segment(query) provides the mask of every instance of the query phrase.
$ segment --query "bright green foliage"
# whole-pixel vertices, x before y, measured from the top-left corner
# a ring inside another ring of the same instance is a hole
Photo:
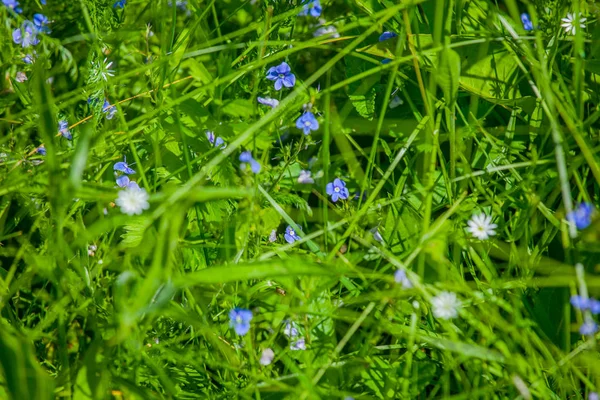
[[[600,298],[600,220],[593,214],[589,226],[578,229],[567,216],[584,201],[600,207],[600,9],[597,1],[385,0],[320,0],[321,16],[298,16],[304,6],[300,0],[128,0],[121,9],[111,0],[52,1],[20,0],[21,15],[4,5],[0,3],[0,133],[0,399],[61,399],[583,399],[600,390],[600,357],[595,336],[579,334],[581,323],[598,317],[569,305],[571,294]],[[114,164],[125,158],[135,173],[127,176],[149,194],[149,208],[131,216],[121,212],[124,189],[116,186]],[[47,15],[51,32],[39,34],[40,44],[25,48],[13,41],[13,32],[36,13]],[[469,219],[482,213],[493,218],[496,233],[481,241],[466,230]],[[266,71],[286,61],[297,82],[277,92]],[[236,307],[252,311],[250,332],[239,337],[230,326],[229,311]],[[339,177],[350,191],[350,198],[332,203],[324,188]],[[320,128],[306,137],[295,122],[307,110],[316,116]],[[247,150],[261,166],[260,174],[240,169],[240,153]],[[569,12],[587,19],[571,36],[561,25]],[[457,317],[436,305],[440,297],[459,301]],[[60,136],[57,126],[66,119],[73,140]],[[520,14],[528,13],[535,29],[524,31]],[[275,352],[268,366],[260,358],[267,347]],[[279,100],[277,108],[259,103],[257,97]],[[290,243],[284,238],[288,227],[298,236]],[[397,35],[379,42],[379,34],[388,31]],[[409,284],[394,276],[404,270]]]

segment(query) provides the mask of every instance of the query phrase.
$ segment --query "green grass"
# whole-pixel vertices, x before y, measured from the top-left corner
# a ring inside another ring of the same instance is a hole
[[[583,202],[600,206],[599,126],[600,108],[600,9],[594,1],[386,0],[323,0],[321,17],[300,16],[300,1],[191,1],[173,8],[167,0],[129,0],[122,10],[111,0],[67,2],[21,0],[21,15],[1,5],[0,87],[0,398],[25,399],[503,399],[586,399],[600,388],[600,358],[595,335],[580,335],[582,322],[598,317],[570,306],[570,296],[600,297],[600,221],[594,214],[586,228],[569,222],[569,214]],[[128,176],[149,194],[149,208],[134,216],[121,212],[113,166],[125,157],[136,173]],[[37,12],[49,16],[51,33],[39,33],[40,44],[26,48],[13,42],[13,31]],[[466,230],[469,219],[484,212],[499,226],[488,240],[477,240]],[[286,61],[297,78],[294,87],[275,91],[266,70]],[[433,310],[441,292],[455,293],[460,302],[457,317],[446,320]],[[249,333],[239,337],[230,325],[229,312],[236,307],[252,310]],[[314,112],[320,127],[306,137],[295,125],[304,109]],[[326,184],[341,177],[349,190],[349,199],[332,202]],[[587,26],[569,35],[560,25],[567,14],[581,12]],[[239,155],[247,150],[262,167],[258,175],[240,167]],[[313,36],[320,23],[335,27],[338,35]],[[413,287],[405,288],[393,278],[397,270],[404,270]],[[210,130],[228,145],[223,149],[213,146],[205,134]],[[261,365],[261,352],[268,347],[275,352],[271,365]],[[62,138],[56,126],[66,119],[73,139]],[[310,170],[315,183],[298,183],[301,170]],[[535,29],[525,31],[520,14],[528,12]],[[289,224],[299,236],[290,244],[283,237]],[[280,101],[275,109],[258,103],[258,96]],[[106,98],[117,110],[112,119],[103,103]],[[297,329],[297,338],[285,335],[288,322]],[[398,34],[392,39],[377,41],[384,30]],[[291,349],[299,338],[305,339],[306,350]],[[22,62],[35,48],[35,63]],[[105,57],[115,75],[106,75]]]

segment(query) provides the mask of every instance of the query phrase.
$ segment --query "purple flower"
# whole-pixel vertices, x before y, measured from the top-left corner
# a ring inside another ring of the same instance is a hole
[[[398,269],[394,275],[394,279],[396,283],[401,284],[403,289],[409,289],[413,287],[412,283],[411,282],[408,278],[406,274],[406,271],[402,269]]]
[[[27,55],[21,60],[27,64],[33,64],[34,60],[35,61],[36,54],[35,50],[31,55]]]
[[[287,242],[290,243],[290,244],[295,242],[296,241],[301,239],[294,230],[291,226],[288,226],[285,231],[284,237]]]
[[[532,22],[528,13],[522,13],[520,17],[523,25],[524,30],[529,31],[533,30],[533,26]]]
[[[136,171],[131,168],[130,168],[126,161],[126,157],[124,157],[124,161],[115,163],[113,167],[114,171],[118,171],[122,172],[128,175],[136,173],[134,172]]]
[[[295,323],[291,321],[287,320],[283,331],[284,335],[288,337],[289,338],[293,338],[297,337],[299,333]]]
[[[139,185],[134,181],[130,181],[129,177],[126,175],[120,175],[116,180],[117,185],[122,188],[130,188],[139,189]]]
[[[221,137],[215,137],[214,132],[210,131],[206,131],[206,135],[209,142],[215,147],[217,147],[221,149],[225,149],[227,145]]]
[[[116,107],[116,106],[110,104],[108,100],[105,99],[105,102],[104,102],[102,111],[107,114],[106,117],[109,120],[113,118],[117,112],[118,111]]]
[[[72,139],[72,135],[71,134],[68,126],[68,122],[65,120],[60,120],[59,123],[58,130],[61,135],[67,139],[70,140]]]
[[[37,153],[43,155],[44,157],[47,153],[45,148],[44,145],[40,145],[42,146],[39,146],[36,150]]]
[[[282,62],[280,65],[272,67],[267,71],[267,79],[275,82],[274,87],[277,91],[281,90],[283,86],[290,88],[294,86],[296,81],[296,77],[291,71],[290,66],[286,62]]]
[[[598,330],[598,326],[593,320],[589,319],[588,319],[581,325],[579,331],[581,335],[588,336],[595,334]]]
[[[3,5],[13,10],[13,11],[17,13],[21,13],[23,11],[22,10],[19,6],[19,2],[16,0],[2,0]]]
[[[14,30],[12,34],[13,40],[16,44],[20,44],[24,48],[37,45],[39,43],[39,39],[37,36],[38,32],[33,22],[27,20],[22,23],[21,27]]]
[[[590,298],[588,302],[589,308],[591,313],[596,315],[599,314],[600,314],[600,301],[596,300],[597,299]]]
[[[306,135],[310,134],[311,131],[315,131],[319,129],[319,123],[313,113],[308,111],[301,116],[296,120],[296,127],[301,130],[303,130],[304,134]]]
[[[33,23],[38,32],[45,33],[50,33],[50,29],[46,26],[49,22],[49,19],[44,15],[39,13],[35,13],[33,17]]]
[[[578,207],[567,215],[567,219],[571,222],[575,223],[577,229],[581,230],[587,228],[591,224],[592,216],[595,210],[593,205],[591,203],[586,202],[578,204]]]
[[[290,349],[293,350],[297,351],[298,350],[306,350],[306,346],[305,339],[303,338],[301,338],[295,341],[290,345]]]
[[[309,15],[313,17],[318,17],[320,16],[322,12],[322,8],[319,0],[309,0],[309,1],[305,3],[302,10],[298,15],[299,16],[307,16]]]
[[[313,184],[314,182],[314,180],[311,176],[311,172],[306,170],[301,170],[299,175],[298,180],[297,178],[298,183],[305,184]]]
[[[229,315],[230,321],[230,327],[234,328],[237,335],[244,336],[249,332],[250,328],[250,322],[253,317],[251,310],[239,308],[235,308],[230,311]]]
[[[574,295],[570,297],[570,302],[573,307],[580,310],[586,310],[590,308],[590,306],[589,299],[583,297],[578,295]]]
[[[118,0],[113,4],[113,8],[119,8],[123,9],[126,4],[126,0]]]
[[[340,199],[344,200],[348,198],[349,192],[344,181],[338,178],[331,182],[326,185],[326,193],[331,196],[331,201],[336,202]]]
[[[259,173],[261,169],[261,165],[253,158],[250,151],[245,151],[240,154],[239,159],[241,162],[240,168],[245,168],[247,164],[249,164],[252,172],[255,174]]]
[[[395,32],[388,31],[384,31],[380,36],[378,40],[381,42],[398,36],[397,35]]]
[[[258,97],[257,100],[261,104],[269,106],[273,108],[277,107],[279,105],[279,101],[275,99],[269,98]]]
[[[590,392],[588,398],[588,400],[600,400],[600,397],[598,393],[594,392]]]

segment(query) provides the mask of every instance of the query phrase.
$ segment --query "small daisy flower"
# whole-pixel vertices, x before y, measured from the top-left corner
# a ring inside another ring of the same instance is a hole
[[[492,217],[482,213],[478,215],[474,215],[468,222],[467,230],[476,238],[482,240],[486,240],[490,237],[496,234],[495,228],[497,228],[497,225],[492,223]]]
[[[273,350],[271,348],[267,348],[262,351],[261,356],[259,363],[264,366],[270,365],[271,364],[273,360],[275,355]]]
[[[267,79],[275,82],[274,87],[276,91],[282,90],[282,87],[290,88],[294,86],[296,81],[295,75],[291,72],[291,68],[286,62],[282,62],[280,65],[272,67],[267,71]]]
[[[297,234],[291,226],[288,226],[286,229],[284,236],[285,240],[290,244],[295,242],[296,241],[301,239],[301,237],[297,235]]]
[[[230,325],[239,336],[244,336],[249,332],[250,328],[250,322],[254,316],[250,310],[241,308],[235,308],[230,311],[229,315],[230,321]]]
[[[458,310],[461,306],[461,303],[458,299],[455,293],[451,292],[444,291],[432,298],[431,303],[433,315],[437,318],[449,320],[448,319],[456,318],[458,315]]]
[[[339,199],[346,200],[349,196],[349,192],[344,181],[336,177],[333,182],[331,182],[326,185],[326,193],[331,196],[331,200],[336,203]]]
[[[58,130],[61,135],[67,139],[70,140],[72,139],[72,136],[68,127],[68,122],[65,120],[60,120],[59,123]]]
[[[297,183],[306,184],[312,184],[314,183],[314,179],[311,176],[311,172],[306,170],[302,170],[297,180],[299,182]]]
[[[136,184],[135,186],[129,186],[119,192],[118,197],[115,202],[121,209],[121,212],[128,215],[138,215],[144,213],[142,212],[150,207],[148,202],[149,196],[145,189],[141,188]]]
[[[301,130],[303,130],[304,135],[310,135],[311,131],[315,131],[319,129],[319,123],[315,116],[311,111],[307,111],[296,120],[296,127]]]
[[[583,202],[578,205],[576,209],[571,212],[566,216],[568,220],[576,225],[577,229],[581,230],[586,228],[590,225],[592,221],[592,217],[595,213],[595,209],[592,204],[587,202]]]
[[[258,97],[257,100],[260,104],[266,105],[272,107],[270,108],[274,108],[278,106],[279,104],[279,100],[275,99],[269,98]]]
[[[398,269],[394,275],[394,279],[396,283],[401,284],[403,289],[409,289],[413,287],[412,283],[411,282],[408,278],[406,274],[406,271],[402,269]]]
[[[306,2],[305,3],[302,10],[298,15],[299,16],[307,16],[309,15],[313,17],[318,17],[320,16],[322,12],[322,8],[319,0],[310,0]]]
[[[566,17],[562,18],[562,22],[561,26],[565,29],[566,33],[571,35],[575,35],[577,28],[583,29],[587,28],[584,22],[586,22],[586,18],[582,16],[582,12],[577,15],[573,13],[568,13]]]

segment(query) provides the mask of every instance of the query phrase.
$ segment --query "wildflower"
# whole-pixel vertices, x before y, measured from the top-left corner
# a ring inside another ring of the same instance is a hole
[[[264,366],[270,365],[272,362],[274,358],[274,352],[271,348],[267,348],[262,351],[261,356],[259,363]]]
[[[579,295],[574,295],[570,297],[570,302],[573,307],[580,310],[586,310],[590,308],[589,299],[585,298]]]
[[[327,35],[331,37],[332,38],[339,38],[340,36],[335,26],[333,25],[329,25],[327,26],[323,26],[318,28],[313,34],[314,37],[318,37]]]
[[[46,26],[50,21],[49,20],[45,15],[39,13],[35,13],[33,17],[33,23],[38,32],[43,33],[50,33],[50,29]]]
[[[113,8],[119,8],[123,9],[124,8],[126,4],[126,0],[118,0],[113,4]]]
[[[214,132],[210,131],[206,131],[206,135],[209,142],[215,147],[217,147],[221,149],[225,149],[227,145],[221,137],[217,137],[215,138]]]
[[[131,181],[129,177],[126,175],[122,175],[118,177],[117,176],[116,181],[117,185],[122,188],[138,188],[139,190],[139,186],[135,181]]]
[[[246,335],[250,329],[250,322],[253,317],[251,310],[240,308],[235,308],[230,311],[229,315],[230,321],[230,327],[234,328],[237,335],[242,336]]]
[[[390,100],[389,104],[389,108],[392,109],[393,109],[403,104],[404,103],[402,99],[397,95],[396,95]]]
[[[388,58],[386,58],[382,60],[381,63],[385,65],[386,64],[390,63],[392,60]]]
[[[597,300],[592,298],[593,299],[589,299],[589,308],[591,313],[594,314],[600,314],[600,301]]]
[[[43,155],[44,157],[47,153],[45,148],[44,145],[40,145],[42,146],[39,146],[36,150],[37,153]]]
[[[600,397],[598,393],[594,392],[590,392],[588,398],[588,400],[600,400]]]
[[[591,223],[593,215],[595,211],[594,207],[591,203],[583,202],[578,205],[576,209],[571,212],[566,216],[568,220],[576,225],[577,229],[581,230],[587,228]]]
[[[22,61],[26,63],[27,64],[33,64],[33,63],[35,60],[36,56],[36,52],[35,51],[31,54],[29,54],[24,57],[23,57]]]
[[[68,122],[65,120],[60,120],[59,123],[58,130],[61,135],[67,139],[70,140],[72,139],[72,136],[68,127]]]
[[[296,120],[296,127],[301,130],[303,130],[304,134],[306,135],[310,134],[311,131],[315,131],[319,129],[319,123],[312,112],[308,111],[301,116]]]
[[[310,0],[304,4],[303,7],[302,11],[297,15],[300,16],[307,16],[309,15],[313,17],[318,17],[320,16],[322,12],[322,8],[319,0]]]
[[[142,214],[143,210],[149,209],[148,197],[149,198],[148,194],[145,189],[141,188],[137,184],[134,186],[129,186],[119,192],[118,197],[115,202],[121,209],[124,214],[133,215]]]
[[[326,186],[326,193],[331,196],[331,201],[336,202],[340,199],[344,200],[348,198],[349,192],[344,181],[336,177],[333,182],[328,183]]]
[[[257,100],[260,103],[264,105],[271,106],[269,107],[274,108],[278,106],[279,105],[279,101],[275,99],[269,98],[258,97]]]
[[[12,34],[13,39],[14,43],[19,44],[24,48],[37,45],[39,43],[39,39],[37,36],[38,32],[33,22],[27,20],[22,23],[21,27],[14,30]]]
[[[375,227],[370,230],[371,234],[372,232],[373,237],[377,242],[382,243],[384,242],[383,238],[378,230],[378,227]]]
[[[533,26],[532,22],[528,13],[522,13],[520,17],[525,31],[529,31],[533,30]]]
[[[566,33],[571,35],[575,35],[577,27],[578,25],[582,29],[586,29],[586,25],[584,23],[587,19],[582,16],[582,12],[576,15],[573,13],[567,13],[567,15],[564,19],[563,17],[561,26],[565,29]]]
[[[88,255],[92,257],[95,256],[95,253],[97,249],[97,246],[93,244],[88,246]]]
[[[107,101],[109,100],[105,100],[102,111],[107,114],[106,117],[109,120],[111,120],[117,112],[118,111],[116,107],[117,106],[112,105]]]
[[[261,165],[253,158],[250,151],[245,151],[244,153],[243,151],[239,157],[240,162],[241,160],[241,168],[245,168],[247,164],[249,164],[252,172],[255,174],[259,173],[261,169]]]
[[[403,289],[409,289],[413,287],[412,283],[411,282],[408,278],[404,269],[398,269],[394,275],[394,279],[396,283],[401,284]]]
[[[270,234],[268,239],[271,243],[276,241],[277,239],[277,230],[275,229],[273,229]]]
[[[300,350],[306,350],[306,346],[305,339],[303,338],[299,338],[299,339],[295,341],[290,345],[290,349],[295,351]]]
[[[456,294],[452,292],[443,291],[431,300],[432,308],[433,315],[437,318],[446,319],[450,319],[458,317],[458,310],[461,306],[461,302],[457,298]]]
[[[16,0],[2,0],[3,5],[11,9],[15,12],[20,14],[22,11],[22,10],[19,6],[19,2]]]
[[[288,226],[286,229],[284,236],[285,240],[290,244],[295,242],[296,241],[301,239],[301,237],[297,235],[297,234],[291,226]]]
[[[311,172],[306,170],[301,170],[298,179],[297,178],[298,183],[305,184],[310,184],[314,183],[314,179],[311,176]]]
[[[580,326],[579,331],[581,335],[588,336],[595,334],[598,330],[598,326],[592,319],[586,318],[585,322]]]
[[[20,71],[16,73],[16,75],[15,80],[20,83],[24,82],[24,81],[28,80],[27,76],[24,72]]]
[[[291,72],[291,68],[286,62],[282,62],[280,65],[272,67],[267,71],[267,79],[275,82],[274,87],[277,91],[281,90],[283,86],[290,88],[294,86],[296,81],[295,75]]]
[[[287,320],[283,331],[284,335],[288,337],[289,338],[293,338],[297,337],[299,333],[295,323],[291,321]]]
[[[129,167],[129,166],[126,161],[126,157],[124,157],[124,161],[115,163],[113,167],[114,171],[119,171],[124,173],[128,175],[136,173],[134,172],[136,171]]]
[[[394,32],[388,31],[384,31],[379,37],[379,42],[380,42],[399,36]]]
[[[482,240],[486,240],[490,237],[496,234],[494,229],[498,226],[492,223],[492,219],[491,216],[487,216],[483,213],[473,216],[468,222],[468,226],[467,230],[476,238]]]
[[[112,60],[109,63],[106,57],[102,63],[98,62],[92,64],[96,74],[101,77],[104,81],[108,81],[108,77],[113,77],[114,75],[114,70],[110,69],[113,64]]]

